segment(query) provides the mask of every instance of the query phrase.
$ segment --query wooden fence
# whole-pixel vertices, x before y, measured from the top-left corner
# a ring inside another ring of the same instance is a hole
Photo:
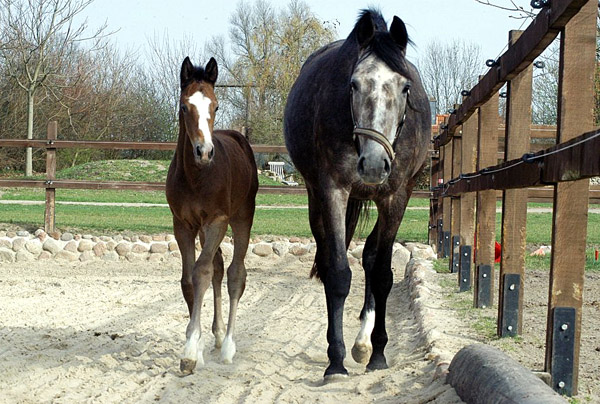
[[[526,231],[527,187],[551,186],[553,191],[552,250],[546,337],[545,370],[551,375],[552,387],[563,395],[577,394],[582,302],[589,195],[589,178],[600,175],[600,131],[594,131],[594,75],[595,69],[597,0],[554,0],[547,3],[527,30],[510,32],[509,49],[497,60],[488,61],[489,71],[472,90],[463,92],[463,103],[451,114],[433,144],[440,155],[432,162],[432,184],[436,184],[430,210],[430,242],[436,246],[439,254],[449,256],[451,272],[457,272],[460,291],[472,290],[475,308],[493,305],[496,198],[497,189],[502,191],[501,263],[499,276],[497,334],[502,337],[519,335],[522,331]],[[560,32],[561,38],[559,70],[558,119],[556,146],[533,153],[529,147],[532,83],[532,63]],[[498,89],[508,83],[504,163],[497,164],[498,126]]]

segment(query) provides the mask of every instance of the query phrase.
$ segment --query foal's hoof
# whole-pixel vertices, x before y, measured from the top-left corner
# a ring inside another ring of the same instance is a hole
[[[185,375],[187,375],[192,374],[196,366],[196,362],[195,360],[187,359],[181,359],[180,366],[180,371]]]
[[[352,358],[358,363],[363,364],[367,364],[372,353],[372,345],[362,345],[354,344],[351,350]]]

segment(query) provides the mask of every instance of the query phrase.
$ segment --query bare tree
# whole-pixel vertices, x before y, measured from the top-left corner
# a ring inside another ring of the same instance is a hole
[[[511,13],[510,18],[523,19],[534,18],[536,14],[530,6],[530,0],[511,0],[507,2],[511,5],[506,5],[507,1],[504,0],[504,4],[498,4],[498,2],[487,0],[474,0],[478,3],[496,8],[507,11]],[[529,7],[520,4],[520,3],[527,4]]]
[[[461,102],[461,91],[470,89],[477,83],[479,75],[484,72],[485,66],[482,60],[480,46],[457,40],[446,44],[435,41],[428,44],[423,55],[417,61],[426,92],[437,101],[437,108],[436,113],[445,113],[455,105]]]
[[[66,72],[77,74],[77,69],[68,68],[68,63],[74,63],[74,55],[79,44],[91,41],[96,47],[106,34],[106,24],[90,34],[86,36],[87,22],[74,26],[74,18],[84,10],[93,0],[0,0],[0,58],[3,62],[6,72],[26,94],[27,102],[27,139],[33,139],[35,98],[40,89],[45,89],[44,96],[59,96],[59,89],[72,84],[77,80],[76,76],[67,76]],[[25,174],[28,176],[32,174],[32,149],[27,148]]]
[[[252,128],[252,141],[273,144],[282,144],[282,124],[283,110],[289,90],[303,63],[313,51],[334,39],[335,33],[332,23],[320,21],[303,1],[291,0],[285,9],[277,9],[265,0],[257,0],[251,4],[245,1],[240,2],[230,19],[230,31],[231,55],[226,52],[223,38],[214,39],[208,48],[221,64],[220,74],[225,74],[228,81],[240,87],[227,90],[228,103],[235,108],[235,116],[231,117],[233,123],[248,125]]]

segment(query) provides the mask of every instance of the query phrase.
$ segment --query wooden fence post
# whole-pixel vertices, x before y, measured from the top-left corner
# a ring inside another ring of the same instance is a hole
[[[451,209],[450,238],[451,245],[449,255],[450,255],[449,264],[450,272],[454,273],[459,272],[460,254],[460,209],[461,197],[450,197]],[[462,148],[461,144],[462,140],[462,129],[456,133],[455,133],[452,139],[452,171],[451,178],[457,178],[461,173],[461,157]],[[454,105],[455,110],[459,109],[459,105]]]
[[[474,244],[475,226],[475,209],[476,193],[471,192],[461,195],[460,204],[460,238],[461,248],[463,251],[460,255],[459,267],[469,271],[469,279],[473,279],[473,270],[472,253]],[[462,130],[461,153],[461,173],[468,173],[476,171],[477,163],[478,111],[476,111],[463,125]],[[465,259],[464,250],[469,248],[471,252]]]
[[[445,258],[449,256],[451,252],[450,250],[451,244],[450,245],[451,215],[452,211],[451,208],[451,197],[444,197],[442,201],[442,211],[443,209],[442,218],[443,223],[442,244],[442,257]],[[442,147],[443,152],[443,156],[441,159],[443,166],[443,180],[444,186],[452,177],[452,150],[453,146],[451,141],[449,143]]]
[[[522,305],[524,288],[526,240],[526,225],[528,190],[524,189],[509,189],[503,191],[501,240],[502,250],[498,291],[499,295],[497,330],[498,336],[514,336],[522,333],[523,309]],[[530,150],[532,84],[533,66],[531,65],[508,82],[506,117],[505,148],[505,161],[519,158]],[[521,35],[523,31],[509,31],[509,43],[511,47]],[[509,276],[511,284],[505,288],[505,282],[508,274],[514,274]],[[518,284],[512,282],[518,279]]]
[[[491,306],[493,301],[494,275],[495,218],[496,214],[496,190],[491,190],[477,192],[477,197],[475,263],[474,290],[474,307],[482,308]],[[478,170],[497,164],[499,114],[498,109],[499,105],[498,94],[494,94],[479,110],[478,165]]]
[[[552,250],[548,312],[546,355],[545,368],[552,376],[552,387],[561,393],[569,395],[577,394],[577,386],[580,343],[583,289],[588,210],[589,179],[570,182],[563,182],[555,184],[552,237]],[[593,88],[595,68],[597,1],[589,0],[561,32],[559,73],[558,112],[558,142],[564,142],[594,128],[594,101]],[[571,159],[580,160],[582,156],[572,155]]]
[[[47,128],[46,164],[46,184],[45,207],[45,230],[47,234],[55,231],[55,188],[52,187],[53,182],[56,178],[56,148],[52,146],[57,138],[57,121],[49,121]]]

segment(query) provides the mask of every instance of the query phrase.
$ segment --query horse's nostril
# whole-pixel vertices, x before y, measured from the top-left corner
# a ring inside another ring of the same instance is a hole
[[[195,149],[197,157],[201,157],[202,153],[201,147],[200,146],[196,146],[196,149]]]
[[[386,174],[389,175],[391,171],[391,165],[389,159],[385,158],[387,159],[384,159],[384,169]]]
[[[361,173],[361,176],[364,172],[364,167],[365,159],[364,157],[360,157],[358,162],[358,166],[357,168],[360,175]]]
[[[209,153],[208,155],[210,160],[211,159],[212,159],[214,155],[214,148],[212,148]]]

